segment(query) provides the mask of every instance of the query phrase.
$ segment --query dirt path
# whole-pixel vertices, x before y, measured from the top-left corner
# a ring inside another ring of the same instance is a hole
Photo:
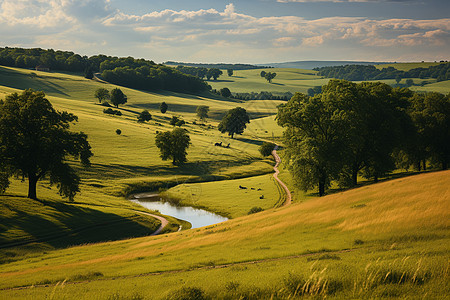
[[[140,211],[134,211],[137,213],[143,214],[149,216],[150,216],[157,219],[161,221],[161,223],[160,227],[158,227],[156,231],[149,235],[152,236],[157,235],[161,233],[164,228],[169,224],[169,221],[163,217],[156,215]]]
[[[292,197],[290,192],[288,188],[285,183],[281,181],[278,177],[279,172],[278,167],[281,162],[281,158],[279,156],[276,151],[278,149],[278,145],[276,145],[274,150],[272,151],[272,155],[274,156],[276,163],[275,167],[274,165],[274,169],[275,173],[273,175],[274,178],[280,185],[285,191],[286,195],[286,199],[284,203],[283,202],[283,206],[287,206],[291,204],[292,200]]]

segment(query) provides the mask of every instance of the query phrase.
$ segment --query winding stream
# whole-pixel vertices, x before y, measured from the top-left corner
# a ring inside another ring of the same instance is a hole
[[[158,210],[161,214],[171,216],[183,220],[190,222],[192,224],[192,228],[197,228],[215,224],[228,220],[228,218],[220,216],[211,212],[187,206],[176,206],[168,202],[163,200],[159,195],[155,194],[138,194],[133,196],[132,201],[139,204],[144,207],[150,210]]]

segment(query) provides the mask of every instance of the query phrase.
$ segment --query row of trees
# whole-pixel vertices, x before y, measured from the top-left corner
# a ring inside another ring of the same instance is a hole
[[[4,47],[6,48],[0,48],[0,65],[25,68],[34,68],[39,65],[44,66],[52,70],[68,71],[75,72],[85,72],[86,78],[92,78],[94,72],[101,72],[103,79],[119,85],[150,91],[162,90],[166,90],[178,92],[195,93],[210,89],[209,85],[195,76],[189,76],[173,68],[144,59],[135,59],[132,57],[125,57],[121,58],[103,55],[95,55],[90,57],[84,56],[67,51],[55,51],[51,49],[47,50],[37,48],[29,49]],[[221,75],[215,71],[211,77],[216,78]]]
[[[202,79],[207,78],[205,79],[210,80],[212,77],[215,81],[216,80],[224,73],[219,69],[217,68],[213,68],[195,67],[181,66],[177,66],[176,69],[182,73],[198,77],[198,78]],[[231,71],[231,75],[228,76],[232,76],[232,69]],[[228,73],[229,75],[229,71],[227,71]]]
[[[232,93],[231,97],[235,99],[244,100],[283,100],[287,101],[292,98],[293,94],[291,92],[287,92],[281,93],[277,95],[270,92],[264,91],[262,91],[258,93],[254,92],[248,93]]]
[[[359,175],[376,180],[392,171],[397,167],[410,167],[425,168],[427,163],[446,169],[450,160],[450,95],[445,96],[439,93],[417,94],[405,88],[393,88],[381,82],[365,82],[358,84],[343,80],[332,80],[322,88],[322,93],[311,97],[297,92],[287,104],[279,107],[277,118],[278,124],[286,128],[285,135],[286,153],[292,173],[300,187],[306,190],[318,187],[321,197],[333,181],[339,182],[340,186],[347,187],[356,185]]]
[[[112,89],[110,93],[108,89],[102,88],[98,88],[94,93],[94,97],[98,99],[99,103],[111,102],[114,106],[118,108],[118,106],[127,103],[127,96],[123,93],[121,89],[117,88]]]
[[[332,78],[343,79],[353,81],[375,80],[388,79],[417,78],[434,78],[438,81],[450,80],[450,63],[440,63],[440,64],[426,68],[415,68],[408,71],[404,71],[396,69],[393,67],[384,68],[380,70],[372,65],[354,65],[336,66],[316,68],[314,70],[318,71],[317,75]]]

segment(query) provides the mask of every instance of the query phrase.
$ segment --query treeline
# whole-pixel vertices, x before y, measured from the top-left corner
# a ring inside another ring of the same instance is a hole
[[[290,92],[280,93],[282,94],[277,95],[270,92],[265,91],[261,91],[260,93],[253,92],[249,93],[232,93],[231,98],[242,100],[282,100],[286,101],[292,98],[293,94]]]
[[[209,69],[214,68],[220,69],[247,70],[256,69],[267,68],[271,68],[269,67],[265,67],[248,64],[228,64],[224,63],[214,64],[192,63],[175,62],[171,61],[168,61],[164,63],[165,65],[176,66],[183,66],[190,67],[205,68]]]
[[[285,144],[289,167],[299,187],[307,191],[318,186],[321,197],[333,180],[343,187],[356,186],[359,175],[376,181],[397,168],[407,169],[413,167],[419,170],[429,167],[447,169],[450,158],[450,96],[437,93],[415,93],[406,88],[395,88],[380,82],[365,82],[358,84],[343,80],[331,80],[328,84],[322,87],[322,93],[312,96],[296,93],[288,103],[279,107],[277,118],[279,125],[285,127]]]
[[[131,57],[122,58],[103,55],[95,55],[90,57],[84,56],[68,51],[56,51],[51,49],[47,50],[36,48],[30,49],[5,47],[0,49],[0,65],[24,68],[35,68],[38,66],[48,68],[51,70],[77,72],[85,72],[87,78],[94,72],[101,72],[103,79],[115,84],[149,91],[164,90],[193,93],[199,92],[210,88],[206,83],[197,77],[184,74],[176,69],[147,60],[143,59],[135,59]]]
[[[223,73],[220,69],[216,68],[210,68],[210,69],[202,67],[195,67],[181,66],[177,66],[176,69],[181,72],[185,74],[195,76],[201,79],[207,78],[205,79],[209,80],[212,78],[216,81]]]
[[[446,62],[447,63],[441,63],[437,65],[426,68],[419,67],[406,71],[398,70],[393,67],[382,68],[381,71],[372,65],[352,65],[338,66],[315,68],[314,70],[318,71],[317,75],[326,77],[327,78],[332,78],[343,79],[353,81],[375,80],[390,79],[415,78],[419,78],[423,79],[428,78],[434,78],[438,81],[450,80],[450,63]]]

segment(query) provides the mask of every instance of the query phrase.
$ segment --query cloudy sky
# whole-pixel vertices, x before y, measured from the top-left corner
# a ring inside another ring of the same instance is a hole
[[[88,56],[101,53],[109,55],[143,57],[158,62],[171,61],[198,62],[263,63],[305,60],[421,61],[450,60],[450,0],[227,0],[4,0],[0,0],[0,46],[35,47],[68,50]]]

